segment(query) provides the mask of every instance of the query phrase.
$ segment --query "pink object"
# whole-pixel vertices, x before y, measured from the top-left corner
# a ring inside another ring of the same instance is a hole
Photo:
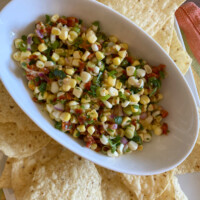
[[[145,119],[147,118],[147,113],[145,112],[140,115],[140,119],[144,120]]]
[[[177,10],[175,14],[178,21],[179,25],[181,29],[184,33],[186,37],[188,45],[189,45],[191,50],[199,63],[200,63],[200,8],[193,3],[191,2],[190,2],[183,5]]]
[[[124,137],[121,138],[121,143],[125,145],[128,143],[128,140]]]

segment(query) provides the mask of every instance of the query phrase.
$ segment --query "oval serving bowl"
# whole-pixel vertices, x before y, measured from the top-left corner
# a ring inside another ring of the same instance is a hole
[[[198,123],[198,116],[194,99],[188,86],[184,78],[174,63],[170,58],[153,39],[137,26],[129,20],[111,9],[95,1],[87,0],[25,0],[14,0],[5,7],[0,15],[0,44],[1,68],[0,73],[2,81],[8,91],[15,101],[21,108],[41,129],[58,142],[75,153],[97,164],[112,170],[124,173],[139,175],[149,175],[161,173],[171,169],[175,167],[185,159],[193,149],[197,137]],[[92,22],[98,20],[101,24],[102,31],[109,35],[116,35],[120,40],[129,44],[129,50],[132,55],[146,60],[152,65],[166,64],[168,76],[163,82],[162,91],[164,95],[164,99],[161,104],[169,111],[169,115],[166,121],[169,125],[170,133],[166,136],[154,136],[151,142],[144,145],[144,150],[140,152],[134,152],[114,159],[93,151],[85,147],[82,141],[75,139],[68,135],[55,129],[52,121],[46,112],[42,111],[42,107],[34,103],[31,98],[31,93],[27,87],[27,81],[23,75],[22,71],[12,59],[13,47],[13,40],[32,31],[36,20],[43,19],[45,14],[56,14],[68,16],[74,16],[82,19],[87,26]]]

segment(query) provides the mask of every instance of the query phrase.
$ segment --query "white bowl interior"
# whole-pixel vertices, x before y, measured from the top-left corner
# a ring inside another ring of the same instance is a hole
[[[19,0],[14,0],[3,11],[0,16],[0,40],[1,70],[0,72],[3,83],[16,102],[33,121],[50,136],[67,148],[83,157],[89,159],[97,164],[116,171],[138,175],[149,175],[163,172],[171,169],[181,163],[188,155],[191,151],[196,140],[198,127],[198,118],[195,103],[189,88],[180,72],[172,61],[157,44],[140,29],[119,14],[94,1],[76,0]],[[42,111],[41,107],[35,104],[31,98],[31,93],[27,87],[27,82],[24,77],[22,71],[11,58],[13,51],[13,40],[32,31],[34,23],[39,19],[43,19],[45,14],[54,14],[56,13],[67,16],[75,16],[82,19],[86,25],[96,20],[100,21],[101,27],[105,33],[118,36],[120,40],[128,43],[132,55],[146,59],[152,65],[166,64],[167,68],[168,76],[163,83],[162,90],[164,95],[164,99],[161,104],[169,111],[169,115],[166,121],[169,125],[170,133],[166,136],[154,136],[152,142],[144,144],[144,150],[141,152],[135,152],[130,154],[124,155],[119,158],[114,159],[88,149],[84,147],[82,142],[71,137],[55,129],[46,112]]]

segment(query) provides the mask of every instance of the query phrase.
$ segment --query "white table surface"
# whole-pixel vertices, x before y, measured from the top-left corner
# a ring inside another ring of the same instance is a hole
[[[177,176],[181,187],[187,196],[189,200],[200,200],[200,173],[191,173],[193,174],[189,174],[181,175]],[[191,69],[190,69],[186,75],[185,77],[189,84],[191,89],[193,92],[197,105],[200,106],[200,105],[196,88],[194,84],[194,81]],[[0,175],[2,171],[4,166],[5,160],[6,158],[4,158],[0,151]],[[9,2],[11,1],[9,0],[0,0],[0,10]],[[5,190],[6,196],[10,196],[11,192],[10,190]],[[179,31],[177,28],[179,27],[176,27],[177,31],[178,31]],[[10,199],[6,198],[8,199],[6,200],[12,200]],[[180,37],[180,33],[178,32],[179,35]],[[181,40],[183,39],[181,38],[180,38]]]

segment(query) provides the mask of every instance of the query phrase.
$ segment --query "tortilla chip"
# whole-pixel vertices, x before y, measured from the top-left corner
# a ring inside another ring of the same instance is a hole
[[[150,35],[152,36],[156,34],[163,26],[170,17],[170,16],[174,15],[175,10],[185,1],[183,0],[176,0],[172,1],[160,0],[149,0],[147,4],[147,0],[97,0],[100,2],[105,4],[124,15],[134,22],[144,30]]]
[[[99,173],[102,179],[101,186],[102,198],[105,200],[133,200],[137,199],[134,193],[131,192],[127,187],[121,180],[120,178],[120,174],[116,172],[97,166],[96,166]]]
[[[175,169],[175,174],[182,174],[196,172],[200,172],[200,144],[196,144],[192,152],[185,161],[176,168]]]
[[[169,54],[171,58],[172,58],[180,70],[183,74],[187,74],[186,73],[188,70],[192,62],[192,60],[185,50],[184,49],[180,41],[179,40],[176,32],[174,28],[173,33],[173,34],[170,50],[170,54]]]
[[[138,176],[125,174],[121,174],[121,178],[124,183],[131,191],[135,193],[138,199],[145,200],[153,200],[159,197],[160,197],[167,187],[173,175],[173,171],[169,171],[158,175],[148,176]]]
[[[33,178],[29,186],[25,187],[20,197],[17,196],[18,199],[23,200],[33,200],[44,199],[53,200],[57,199],[62,200],[70,199],[89,200],[98,200],[102,199],[101,192],[101,178],[98,173],[98,172],[93,163],[75,155],[69,151],[64,148],[61,153],[54,158],[44,164],[37,167],[34,173]]]
[[[11,188],[11,175],[12,165],[13,159],[9,158],[8,158],[4,167],[4,169],[0,177],[0,188]]]
[[[171,43],[173,34],[174,20],[174,16],[171,16],[164,25],[153,37],[161,46],[169,55],[170,47]]]
[[[63,149],[63,147],[57,143],[53,141],[51,141],[48,145],[33,155],[29,157],[21,159],[15,159],[12,165],[11,178],[12,176],[11,184],[17,198],[19,199],[23,198],[20,196],[23,195],[26,189],[26,187],[28,187],[32,180],[36,169],[37,168],[41,166],[47,162],[51,160],[59,154],[60,154]]]
[[[0,148],[4,153],[6,156],[11,157],[20,158],[29,156],[33,154],[48,144],[50,140],[50,137],[45,134],[44,132],[40,131],[32,131],[24,129],[19,129],[16,124],[17,123],[13,123],[9,122],[10,123],[0,123]]]
[[[187,200],[187,198],[180,187],[180,185],[179,185],[177,177],[173,176],[173,177],[168,185],[166,189],[161,196],[156,199],[157,200]]]
[[[0,122],[3,123],[12,122],[16,123],[19,128],[23,130],[23,129],[27,130],[36,131],[40,131],[41,129],[33,123],[31,119],[27,116],[26,115],[14,101],[6,90],[1,81],[0,82]]]
[[[175,191],[175,199],[178,200],[188,200],[187,196],[186,196],[182,190],[178,181],[178,178],[177,177],[173,177],[173,183]]]

